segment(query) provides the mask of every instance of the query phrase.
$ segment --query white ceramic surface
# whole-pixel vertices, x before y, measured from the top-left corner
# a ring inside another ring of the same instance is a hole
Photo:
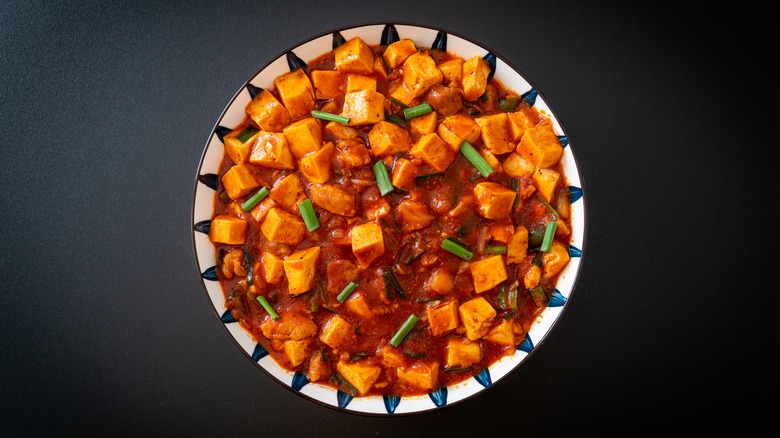
[[[384,416],[417,414],[449,406],[475,396],[520,368],[529,355],[545,339],[561,316],[573,292],[581,266],[586,233],[586,213],[581,178],[571,144],[560,123],[539,91],[535,89],[519,70],[498,54],[469,38],[446,30],[417,25],[378,23],[337,29],[312,38],[294,47],[272,60],[242,86],[224,110],[204,148],[195,183],[192,214],[193,240],[197,268],[210,301],[230,336],[244,353],[263,371],[285,387],[316,403],[338,410],[359,414]],[[412,39],[418,47],[431,47],[436,42],[445,42],[447,50],[467,59],[475,55],[496,57],[495,76],[508,88],[516,91],[543,113],[551,117],[555,130],[565,147],[562,159],[572,198],[572,239],[570,247],[571,260],[561,275],[555,292],[546,309],[513,355],[496,363],[483,373],[460,384],[438,390],[426,396],[412,397],[351,397],[332,388],[310,382],[301,374],[293,374],[281,368],[235,321],[226,309],[223,293],[214,273],[216,263],[214,247],[206,235],[213,208],[217,174],[224,152],[220,134],[242,122],[245,116],[245,107],[251,98],[249,90],[253,87],[272,88],[275,77],[290,70],[290,59],[308,61],[332,49],[334,38],[349,39],[357,35],[368,44],[379,44],[394,36]],[[266,378],[261,372],[257,378]]]

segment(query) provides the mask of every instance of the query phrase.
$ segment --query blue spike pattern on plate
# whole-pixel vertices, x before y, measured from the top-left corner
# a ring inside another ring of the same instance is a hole
[[[288,51],[286,54],[287,61],[290,72],[300,68],[306,69],[306,62],[301,59],[292,51]]]
[[[395,395],[383,395],[383,400],[385,408],[388,413],[393,414],[395,410],[400,403],[402,397]]]
[[[338,389],[337,394],[337,399],[338,407],[342,408],[343,409],[347,407],[351,401],[352,401],[353,397],[346,393]]]
[[[573,203],[577,201],[582,198],[583,192],[582,194],[582,189],[579,187],[573,186],[569,186],[568,191],[569,189],[570,197],[570,202]]]
[[[581,257],[582,255],[582,250],[572,245],[569,245],[569,253],[570,257]]]
[[[381,36],[381,40],[380,45],[387,45],[391,44],[400,40],[397,30],[393,24],[387,24],[384,28]]]
[[[534,348],[533,342],[528,334],[526,334],[526,336],[523,342],[517,346],[517,350],[519,350],[523,351],[527,353],[530,353]]]
[[[226,323],[224,324],[234,323],[238,321],[234,318],[234,317],[231,310],[229,309],[222,314],[220,318],[221,322]]]
[[[297,391],[299,391],[306,385],[310,382],[306,376],[302,373],[300,371],[296,371],[293,376],[292,382],[291,383],[291,387]]]
[[[346,42],[345,38],[342,36],[340,32],[336,31],[332,34],[333,39],[332,42],[332,49],[335,49],[340,46]]]
[[[251,84],[247,84],[246,88],[249,94],[251,99],[253,99],[259,94],[263,91],[263,88],[255,86]]]
[[[441,407],[447,404],[447,396],[448,392],[446,386],[438,389],[428,394],[430,398],[437,407]]]
[[[447,50],[447,35],[444,31],[439,31],[436,36],[435,40],[432,44],[431,48],[434,49],[445,51]]]
[[[205,234],[209,234],[211,221],[209,220],[204,220],[197,223],[193,226],[194,231],[199,232]]]
[[[216,191],[217,190],[218,176],[215,174],[207,173],[209,174],[198,175],[198,181]]]
[[[205,271],[201,274],[202,278],[208,280],[213,281],[217,281],[216,266],[212,266]]]
[[[560,307],[565,304],[567,299],[562,295],[558,289],[555,289],[550,298],[547,304],[548,307]]]
[[[492,385],[492,381],[489,370],[488,368],[485,368],[482,372],[474,376],[474,379],[478,382],[484,387],[488,387]]]
[[[268,355],[268,353],[258,342],[255,347],[252,354],[252,359],[256,362]]]
[[[224,143],[224,137],[232,131],[231,129],[223,126],[217,126],[214,131],[220,141]]]
[[[532,88],[528,91],[522,94],[522,99],[526,101],[529,105],[530,106],[534,106],[538,95],[538,91]]]
[[[566,148],[568,145],[568,140],[566,136],[562,135],[558,135],[557,137],[563,148]]]
[[[494,75],[496,70],[496,56],[492,52],[488,52],[483,58],[488,64],[490,67],[490,71],[487,77],[487,80],[490,81]]]

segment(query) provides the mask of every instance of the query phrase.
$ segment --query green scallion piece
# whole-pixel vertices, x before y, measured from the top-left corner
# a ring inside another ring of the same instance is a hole
[[[557,227],[557,221],[551,221],[547,223],[547,224],[543,240],[541,245],[540,252],[549,252],[554,238]]]
[[[381,195],[383,196],[393,191],[393,186],[390,180],[390,177],[386,167],[382,161],[378,161],[373,167],[373,171],[376,177],[377,182],[380,190]]]
[[[389,99],[403,110],[407,109],[408,107],[409,106],[405,104],[396,98],[394,97],[390,97]]]
[[[528,290],[534,302],[537,307],[541,307],[545,303],[547,302],[547,295],[542,286],[540,284],[534,288]]]
[[[411,314],[401,327],[395,334],[389,343],[395,347],[398,347],[414,326],[419,319],[415,314]]]
[[[385,120],[391,123],[393,123],[397,125],[402,127],[406,127],[407,126],[407,122],[403,119],[397,115],[393,113],[385,112]]]
[[[405,293],[402,287],[397,279],[394,275],[389,267],[385,267],[381,269],[381,276],[383,277],[385,284],[385,295],[388,299],[392,298],[393,294],[397,295],[402,299],[406,299]]]
[[[403,110],[405,119],[409,119],[432,112],[432,107],[426,102],[413,107],[407,108]]]
[[[478,153],[474,147],[470,145],[467,141],[463,141],[460,147],[460,151],[468,161],[470,161],[483,177],[487,177],[492,174],[493,170],[489,163]]]
[[[492,255],[505,254],[507,249],[506,245],[486,245],[484,249],[484,253]]]
[[[299,210],[301,214],[308,231],[313,231],[319,228],[320,224],[314,210],[310,199],[306,199],[299,204]]]
[[[279,319],[279,316],[274,310],[268,302],[264,296],[260,295],[256,298],[261,305],[269,314],[272,318],[272,319],[276,320]]]
[[[350,282],[339,294],[336,299],[341,303],[343,303],[355,289],[359,286],[358,284],[354,282]]]
[[[498,100],[498,104],[501,109],[505,112],[513,112],[517,109],[519,102],[518,96],[511,96],[513,97],[502,98]]]
[[[247,141],[258,132],[259,132],[259,130],[251,126],[244,128],[239,134],[238,133],[235,137],[239,142],[244,143]]]
[[[463,259],[463,260],[470,261],[473,257],[473,253],[448,237],[442,241],[441,247],[451,253]]]
[[[340,123],[345,124],[349,123],[349,118],[345,116],[336,115],[331,113],[326,112],[317,110],[311,110],[311,115],[316,118],[322,119],[323,120],[332,121]]]
[[[270,193],[270,189],[266,186],[264,186],[257,192],[244,202],[241,205],[242,210],[246,212],[250,211],[252,209]]]

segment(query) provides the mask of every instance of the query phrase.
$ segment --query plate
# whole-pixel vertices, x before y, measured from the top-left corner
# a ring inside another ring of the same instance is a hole
[[[372,416],[394,416],[424,413],[454,405],[470,399],[503,380],[511,373],[517,371],[549,334],[561,317],[572,295],[581,266],[586,233],[586,214],[581,177],[571,141],[543,95],[515,66],[494,51],[468,37],[439,28],[404,23],[374,23],[340,28],[315,36],[287,50],[266,64],[239,88],[220,116],[205,143],[194,184],[192,215],[192,233],[196,266],[209,302],[230,337],[240,349],[264,374],[308,400],[339,411]],[[356,36],[370,45],[391,43],[400,39],[411,39],[419,47],[434,47],[453,52],[465,59],[478,55],[489,61],[496,77],[508,88],[521,94],[522,98],[552,120],[554,131],[564,147],[562,161],[571,197],[572,236],[569,251],[571,260],[560,276],[555,290],[548,304],[514,354],[500,360],[475,377],[458,384],[441,388],[424,396],[407,397],[391,396],[352,397],[341,391],[310,381],[302,373],[292,373],[281,368],[268,354],[237,322],[226,308],[224,296],[216,275],[215,249],[208,236],[220,164],[224,154],[223,137],[244,120],[246,106],[258,89],[273,88],[273,79],[315,58]]]

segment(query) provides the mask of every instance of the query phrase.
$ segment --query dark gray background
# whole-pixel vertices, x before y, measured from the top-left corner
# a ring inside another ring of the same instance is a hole
[[[0,175],[0,436],[21,436],[539,436],[587,434],[653,435],[673,431],[753,431],[769,411],[756,400],[774,380],[772,363],[765,355],[777,346],[768,317],[773,290],[761,282],[762,255],[774,248],[763,240],[773,234],[770,195],[758,195],[771,184],[761,165],[773,147],[777,116],[770,83],[777,78],[769,2],[712,3],[511,1],[374,2],[348,1],[113,2],[0,1],[0,129],[3,155]],[[422,416],[377,418],[341,413],[303,399],[263,374],[231,341],[202,289],[192,249],[191,202],[200,155],[214,125],[231,96],[263,65],[303,39],[348,25],[375,22],[420,22],[474,38],[520,68],[540,90],[564,124],[582,170],[588,210],[588,232],[581,278],[559,325],[518,371],[472,400]]]

